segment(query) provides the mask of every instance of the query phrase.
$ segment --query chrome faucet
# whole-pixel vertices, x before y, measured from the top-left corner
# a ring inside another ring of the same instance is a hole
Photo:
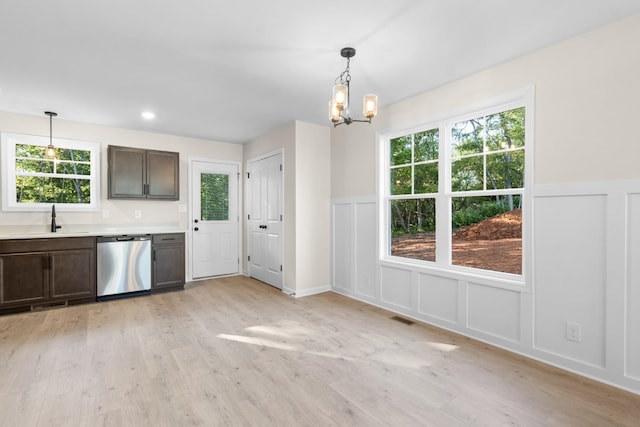
[[[59,225],[56,225],[56,219],[55,221],[56,216],[55,209],[55,205],[52,205],[51,220],[51,232],[57,232],[58,228],[59,229],[63,227]]]

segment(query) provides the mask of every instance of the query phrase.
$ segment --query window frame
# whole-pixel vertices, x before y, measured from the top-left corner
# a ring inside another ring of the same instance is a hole
[[[90,182],[90,203],[77,204],[69,203],[18,203],[16,199],[16,183],[17,179],[16,166],[16,145],[22,144],[46,147],[50,142],[48,137],[13,133],[2,133],[0,140],[2,156],[1,164],[2,170],[2,186],[3,190],[2,201],[2,210],[8,212],[21,212],[50,211],[52,204],[56,205],[56,210],[63,212],[90,212],[99,210],[100,192],[100,159],[101,143],[94,142],[55,138],[51,141],[56,148],[76,149],[89,151],[91,156],[90,166],[91,172],[86,177]]]
[[[378,135],[378,195],[379,207],[378,224],[379,228],[378,251],[379,262],[389,265],[407,265],[426,270],[435,270],[448,274],[472,276],[488,284],[502,283],[508,286],[514,285],[519,289],[529,281],[532,249],[532,230],[531,232],[534,142],[534,87],[528,87],[477,104],[439,115],[419,125],[385,132]],[[391,195],[390,172],[390,140],[424,131],[436,128],[440,131],[438,193],[402,195],[402,198],[436,197],[436,261],[427,261],[391,255],[391,222],[390,201],[400,196]],[[455,123],[514,109],[524,107],[525,127],[523,188],[490,190],[452,191],[451,176],[452,163],[451,142],[451,128]],[[452,265],[452,208],[451,199],[460,197],[487,196],[500,194],[519,194],[522,200],[522,274],[515,274],[456,265]]]

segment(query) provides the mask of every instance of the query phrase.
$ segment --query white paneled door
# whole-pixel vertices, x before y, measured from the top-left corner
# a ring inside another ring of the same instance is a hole
[[[239,221],[238,198],[239,165],[199,161],[192,161],[191,165],[192,181],[191,207],[192,277],[195,279],[222,275],[237,274],[239,270]]]
[[[282,244],[282,212],[282,154],[279,153],[262,159],[253,161],[248,164],[248,214],[249,268],[250,276],[280,289],[283,287]]]

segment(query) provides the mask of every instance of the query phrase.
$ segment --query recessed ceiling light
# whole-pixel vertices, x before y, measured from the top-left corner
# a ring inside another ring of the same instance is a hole
[[[142,112],[141,114],[144,119],[151,120],[155,118],[155,113],[148,111],[144,111],[146,112]]]

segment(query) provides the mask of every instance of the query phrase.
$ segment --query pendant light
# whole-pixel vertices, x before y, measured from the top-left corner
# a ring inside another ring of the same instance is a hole
[[[341,124],[349,125],[353,122],[362,122],[371,123],[372,118],[377,114],[378,102],[377,96],[373,94],[365,95],[363,99],[363,114],[367,120],[357,120],[352,118],[350,114],[350,83],[351,79],[350,70],[350,58],[355,56],[356,50],[351,47],[346,47],[340,50],[341,56],[347,59],[347,65],[345,69],[335,80],[335,84],[333,90],[333,97],[329,104],[329,117],[335,127]]]
[[[56,157],[56,149],[53,144],[52,141],[52,118],[58,115],[56,114],[58,113],[47,111],[45,111],[44,114],[49,116],[50,120],[50,141],[45,151],[45,154],[47,158],[52,158],[52,159]]]

